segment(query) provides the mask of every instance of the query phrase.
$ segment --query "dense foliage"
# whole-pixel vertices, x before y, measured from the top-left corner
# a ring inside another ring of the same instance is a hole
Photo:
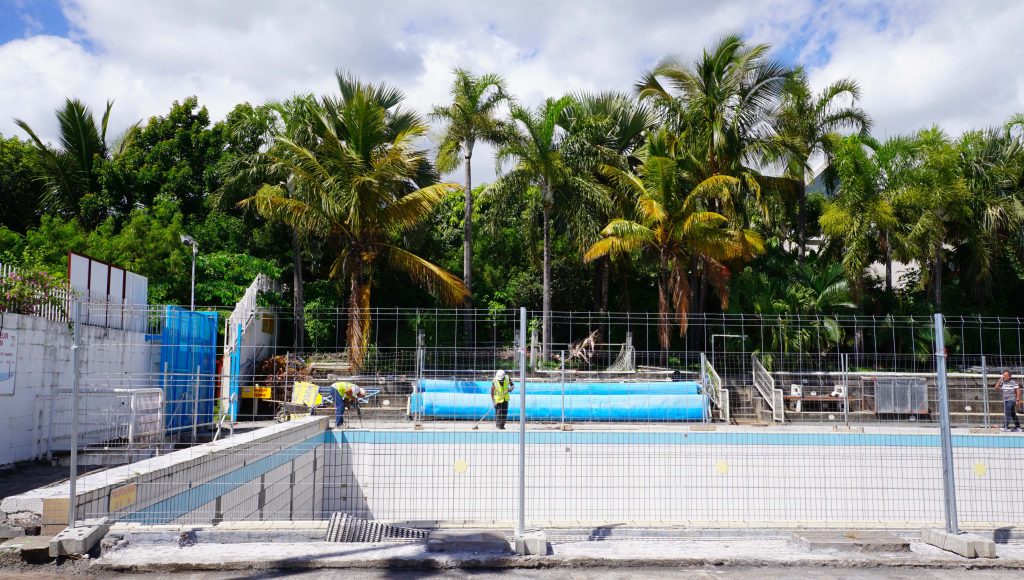
[[[1024,116],[1007,114],[1008,124],[949,135],[937,126],[883,140],[871,136],[870,112],[860,109],[857,81],[842,78],[815,93],[803,72],[771,59],[769,49],[729,35],[694,59],[667,58],[642,75],[630,92],[555,96],[534,109],[519,104],[501,76],[455,70],[451,100],[428,111],[441,126],[429,151],[426,120],[405,105],[400,91],[340,75],[337,95],[299,95],[284,103],[241,104],[216,124],[194,96],[112,138],[106,134],[110,103],[99,121],[83,103],[69,99],[58,112],[59,140],[47,145],[23,122],[24,135],[0,138],[0,262],[63,276],[68,250],[85,253],[149,276],[152,302],[188,302],[190,254],[177,238],[187,232],[199,243],[197,302],[231,306],[258,271],[287,282],[297,318],[328,308],[383,306],[412,307],[471,303],[478,308],[659,311],[663,347],[685,331],[687,317],[700,312],[925,314],[942,308],[949,314],[1021,315],[1024,303]],[[497,182],[466,189],[440,180],[439,171],[463,170],[470,186],[474,144],[488,141],[499,151]],[[311,322],[305,330],[314,344],[347,334],[350,345],[365,337],[367,320],[358,313],[346,323]]]

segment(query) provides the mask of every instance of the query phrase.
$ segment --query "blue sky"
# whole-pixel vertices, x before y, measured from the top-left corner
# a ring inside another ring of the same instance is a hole
[[[0,135],[21,135],[12,119],[26,119],[45,139],[55,132],[53,112],[67,96],[77,96],[99,110],[107,99],[114,99],[113,130],[168,110],[172,102],[195,94],[216,120],[238,103],[286,98],[295,92],[331,92],[335,69],[345,69],[364,79],[394,83],[406,92],[410,104],[422,111],[446,99],[453,65],[502,74],[519,100],[527,105],[574,90],[630,90],[637,78],[658,59],[671,54],[692,58],[726,32],[740,31],[752,41],[772,43],[775,56],[788,64],[803,63],[815,88],[847,76],[860,82],[863,94],[862,106],[872,115],[880,138],[938,124],[954,134],[972,127],[1000,124],[1013,112],[1024,112],[1024,42],[1024,2],[1013,0],[833,0],[634,0],[589,0],[585,2],[451,0],[366,2],[362,0],[239,0],[235,2],[199,0],[0,0]]]
[[[0,20],[0,44],[16,39],[43,34],[59,36],[67,36],[69,29],[68,23],[61,9],[60,3],[55,0],[0,0],[0,14],[5,15]]]

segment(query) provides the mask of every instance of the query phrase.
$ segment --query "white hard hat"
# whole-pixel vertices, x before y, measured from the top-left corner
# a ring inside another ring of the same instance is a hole
[[[500,369],[496,371],[495,376],[495,380],[502,381],[505,377],[505,371]]]
[[[358,388],[358,396],[362,397],[365,396],[366,396],[366,390],[363,388]]]

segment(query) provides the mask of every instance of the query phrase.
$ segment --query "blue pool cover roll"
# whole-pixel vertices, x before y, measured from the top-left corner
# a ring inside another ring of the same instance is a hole
[[[564,388],[565,395],[617,395],[630,395],[634,394],[643,395],[663,394],[672,395],[700,394],[702,390],[699,383],[692,381],[659,382],[528,382],[528,394],[562,394]],[[454,392],[468,394],[490,394],[491,381],[460,381],[429,379],[420,379],[418,385],[418,392]],[[518,384],[518,378],[512,378],[513,387]]]
[[[701,421],[709,416],[707,396],[700,389],[698,383],[567,383],[564,397],[561,383],[529,383],[526,399],[527,419],[556,421],[561,419],[578,421]],[[429,418],[476,420],[488,414],[493,419],[493,406],[489,394],[490,382],[461,381],[456,386],[454,381],[431,381],[410,399],[410,411]],[[518,420],[520,396],[514,391],[509,402],[509,420]]]

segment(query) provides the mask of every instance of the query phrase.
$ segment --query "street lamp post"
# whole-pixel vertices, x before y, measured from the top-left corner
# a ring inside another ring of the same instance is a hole
[[[195,275],[196,259],[198,252],[198,244],[192,237],[182,234],[180,237],[182,243],[191,247],[192,251],[191,281],[190,304],[190,310],[195,311]]]

